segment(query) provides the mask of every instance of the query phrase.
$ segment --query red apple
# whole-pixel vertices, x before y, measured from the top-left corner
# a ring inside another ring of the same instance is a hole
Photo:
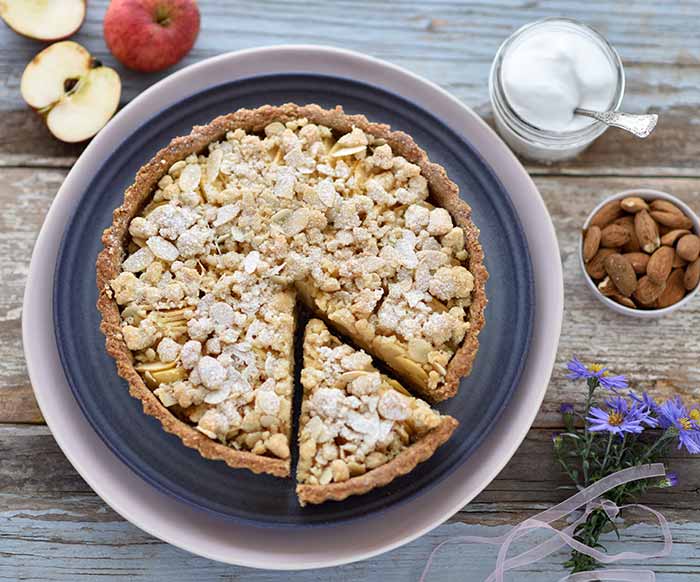
[[[104,36],[107,44],[114,56],[126,66],[132,69],[145,72],[159,71],[173,65],[182,59],[191,49],[198,35],[200,24],[199,8],[194,0],[112,0],[107,10],[104,21]]]

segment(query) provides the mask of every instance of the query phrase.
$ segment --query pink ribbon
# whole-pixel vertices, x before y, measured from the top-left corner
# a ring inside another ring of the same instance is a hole
[[[503,535],[498,537],[456,536],[443,541],[434,548],[429,557],[419,582],[425,582],[426,576],[438,550],[447,543],[455,541],[496,545],[500,546],[495,569],[483,582],[504,582],[505,572],[533,563],[553,553],[566,545],[579,552],[606,564],[624,560],[642,560],[669,555],[672,548],[672,536],[666,519],[658,512],[644,505],[634,504],[619,506],[601,496],[615,487],[638,480],[666,476],[664,464],[657,463],[621,470],[600,480],[561,503],[522,522]],[[613,520],[621,510],[633,507],[651,513],[656,519],[664,537],[664,545],[658,552],[644,553],[625,551],[611,555],[586,545],[573,538],[573,534],[577,526],[585,521],[594,510],[601,509]],[[622,582],[655,582],[655,573],[649,570],[613,569],[601,569],[593,571],[571,574],[561,578],[558,582],[617,581]],[[551,538],[512,558],[506,559],[510,545],[519,538],[536,529],[546,529],[554,534]],[[585,505],[585,510],[579,518],[562,530],[555,529],[550,524],[569,515]]]

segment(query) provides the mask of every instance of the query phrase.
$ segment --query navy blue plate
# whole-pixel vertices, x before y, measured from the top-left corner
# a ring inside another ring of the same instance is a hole
[[[465,461],[495,423],[517,384],[528,350],[534,311],[534,286],[526,239],[507,192],[474,148],[429,112],[396,95],[379,88],[351,80],[319,75],[287,74],[244,79],[218,86],[190,97],[162,111],[115,148],[86,189],[66,229],[58,257],[54,283],[54,318],[57,344],[64,371],[75,398],[91,425],[116,455],[135,472],[158,489],[192,505],[224,517],[267,526],[295,526],[332,524],[371,515],[416,497]],[[300,508],[294,493],[294,481],[230,469],[222,462],[207,460],[162,430],[158,421],[142,413],[140,402],[130,397],[126,383],[117,376],[113,360],[106,354],[96,303],[95,260],[101,248],[100,234],[111,222],[113,209],[121,204],[125,188],[130,185],[137,170],[173,137],[189,133],[192,127],[234,110],[292,101],[332,107],[340,103],[348,113],[360,113],[408,133],[428,152],[431,160],[443,165],[473,209],[489,269],[487,323],[480,336],[481,347],[471,376],[463,380],[458,395],[438,407],[461,422],[453,437],[428,460],[409,474],[378,490],[340,502]]]

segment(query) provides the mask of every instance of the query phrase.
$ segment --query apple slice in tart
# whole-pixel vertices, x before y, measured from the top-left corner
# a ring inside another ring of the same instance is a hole
[[[428,459],[451,435],[458,423],[454,418],[440,414],[423,401],[410,395],[399,383],[378,371],[372,364],[372,358],[363,351],[354,349],[333,336],[322,321],[313,318],[305,328],[301,382],[304,390],[299,431],[299,460],[297,468],[297,493],[301,505],[322,503],[328,500],[342,500],[352,495],[362,494],[391,482],[397,477],[410,472],[420,463]]]

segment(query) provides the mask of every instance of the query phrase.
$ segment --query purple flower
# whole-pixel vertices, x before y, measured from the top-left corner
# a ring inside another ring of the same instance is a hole
[[[552,432],[551,435],[552,442],[554,447],[556,448],[560,446],[562,444],[562,440],[561,433],[557,432]]]
[[[623,375],[607,376],[608,372],[605,368],[600,371],[601,376],[597,377],[601,385],[609,390],[616,391],[620,389],[624,389],[628,387],[628,383],[627,378]]]
[[[570,403],[563,403],[560,407],[560,413],[563,415],[573,415],[574,413],[574,406]]]
[[[618,396],[614,398],[606,401],[607,409],[605,410],[595,407],[590,408],[590,416],[586,420],[590,423],[589,430],[593,432],[600,431],[605,431],[615,434],[631,433],[638,434],[644,431],[644,425],[649,426],[656,426],[656,420],[650,417],[645,408],[641,407],[636,403],[629,404],[625,398]]]
[[[609,370],[600,364],[593,364],[586,366],[574,356],[567,366],[570,373],[566,377],[570,379],[584,379],[588,380],[593,379],[597,380],[600,385],[610,390],[614,391],[628,387],[628,382],[625,376],[621,375],[613,376],[609,375]]]
[[[649,412],[654,414],[658,416],[659,405],[646,391],[642,393],[641,398],[634,393],[630,391],[629,395],[632,400],[645,407]]]
[[[575,355],[569,363],[568,361],[567,367],[570,373],[567,376],[567,378],[576,380],[577,379],[589,379],[592,375],[586,366],[585,366]]]
[[[660,479],[656,484],[657,487],[662,488],[667,488],[674,487],[678,486],[679,482],[679,478],[675,472],[668,472],[666,476]]]
[[[635,410],[641,420],[642,424],[652,428],[659,426],[659,421],[652,415],[657,414],[658,409],[658,405],[648,393],[644,392],[641,398],[630,391],[629,396],[632,401],[632,409]]]
[[[688,452],[692,454],[696,454],[700,453],[700,426],[697,421],[693,419],[690,413],[683,403],[680,397],[678,396],[665,402],[658,408],[659,423],[662,428],[677,432],[679,441],[678,448],[685,447]]]

